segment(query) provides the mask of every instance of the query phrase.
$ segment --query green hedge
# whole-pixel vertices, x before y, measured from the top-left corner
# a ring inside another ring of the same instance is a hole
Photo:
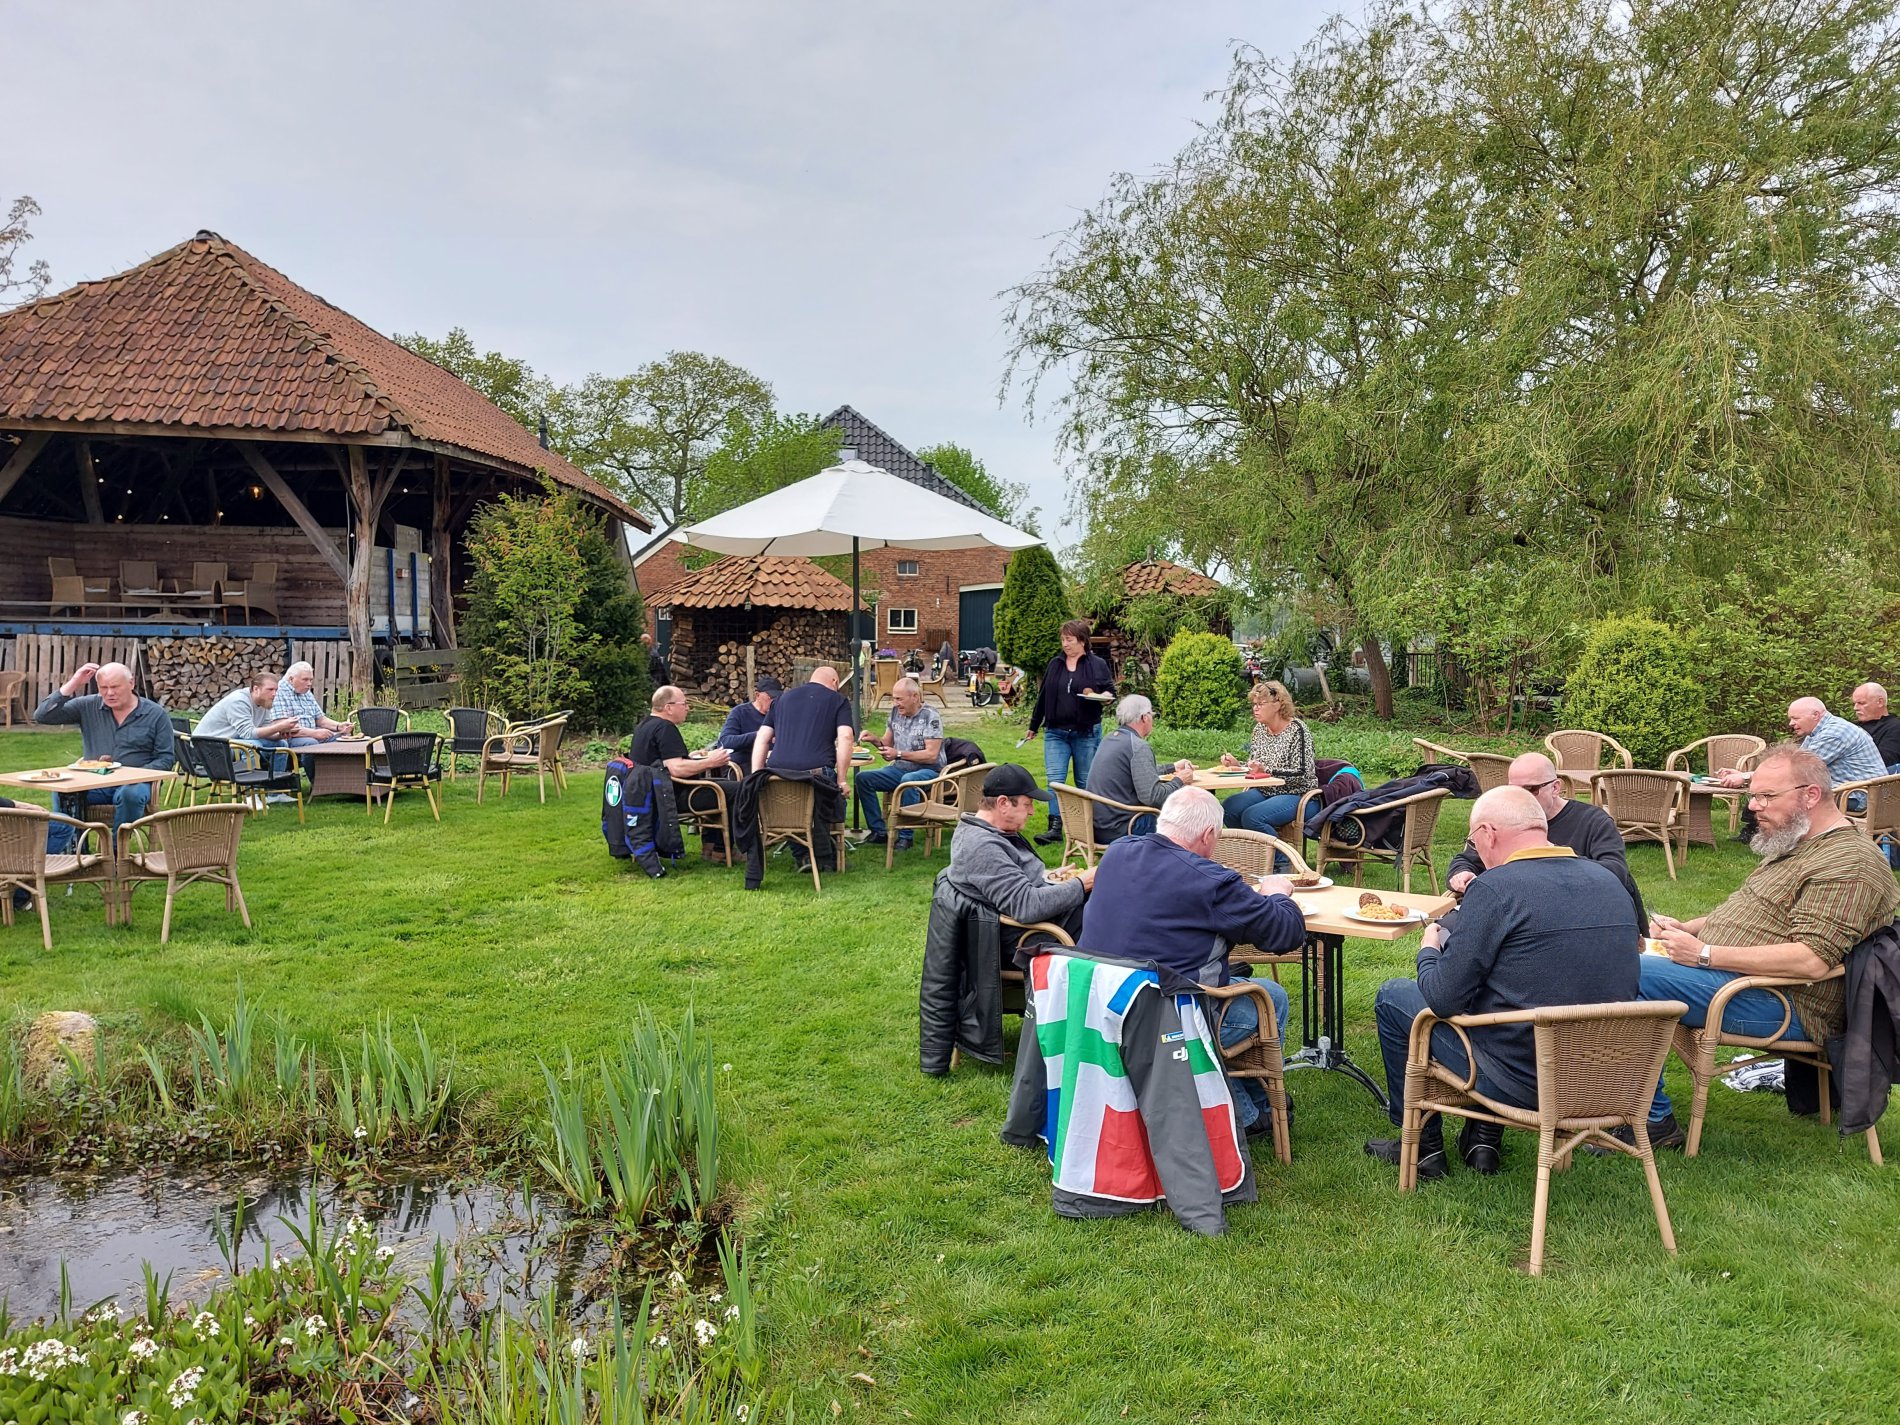
[[[1561,718],[1564,725],[1610,734],[1629,749],[1638,766],[1661,767],[1669,752],[1705,736],[1708,722],[1707,701],[1689,642],[1669,626],[1645,617],[1610,616],[1595,624],[1566,687]]]
[[[1237,649],[1229,639],[1216,634],[1187,632],[1176,635],[1163,655],[1156,674],[1154,699],[1159,719],[1173,726],[1199,728],[1239,727],[1248,716],[1248,681]]]

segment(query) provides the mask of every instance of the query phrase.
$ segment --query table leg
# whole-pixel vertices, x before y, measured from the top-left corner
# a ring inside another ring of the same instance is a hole
[[[1286,1069],[1312,1068],[1345,1073],[1366,1088],[1383,1110],[1388,1102],[1380,1085],[1351,1059],[1344,1046],[1343,971],[1343,937],[1315,933],[1308,936],[1303,948],[1302,1025],[1302,1048],[1285,1058]],[[1314,1034],[1316,1016],[1318,1035]]]

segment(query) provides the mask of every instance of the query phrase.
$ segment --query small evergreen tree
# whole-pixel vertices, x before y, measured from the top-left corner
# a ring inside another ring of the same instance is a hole
[[[1668,753],[1705,735],[1708,704],[1697,670],[1694,654],[1687,641],[1667,626],[1649,618],[1612,616],[1596,623],[1565,689],[1562,716],[1565,725],[1610,734],[1629,750],[1638,766],[1661,766]]]
[[[1003,660],[1023,668],[1032,678],[1039,678],[1044,668],[1060,651],[1060,625],[1071,616],[1058,565],[1046,547],[1037,544],[1013,553],[1006,567],[1004,585],[994,613],[997,650]]]
[[[1181,632],[1170,642],[1160,662],[1155,681],[1156,714],[1174,728],[1230,729],[1239,725],[1247,710],[1248,681],[1238,651],[1230,639],[1216,634],[1201,632]]]

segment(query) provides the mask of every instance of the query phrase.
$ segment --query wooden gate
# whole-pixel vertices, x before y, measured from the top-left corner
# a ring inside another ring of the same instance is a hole
[[[348,702],[352,693],[353,660],[348,642],[343,640],[311,640],[293,639],[290,643],[291,662],[306,661],[312,665],[314,672],[313,691],[320,701],[333,715]]]

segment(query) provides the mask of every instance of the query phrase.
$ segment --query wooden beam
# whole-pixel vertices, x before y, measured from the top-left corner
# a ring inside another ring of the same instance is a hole
[[[452,648],[457,646],[453,607],[452,558],[452,520],[451,482],[449,459],[438,452],[433,459],[430,541],[431,573],[430,600],[435,641],[439,647]]]
[[[83,438],[74,443],[76,462],[80,479],[81,492],[88,524],[101,525],[105,522],[101,504],[97,473],[89,445]]]
[[[252,442],[235,442],[240,453],[260,482],[267,487],[315,546],[341,582],[348,584],[349,570],[342,555],[329,535]]]
[[[253,427],[181,427],[175,424],[114,421],[80,421],[7,417],[3,422],[7,429],[76,434],[89,437],[101,435],[220,439],[236,442],[305,443],[329,446],[346,443],[377,447],[403,447],[414,443],[405,431],[393,430],[374,435],[343,437],[333,432],[290,430],[263,430]]]
[[[21,442],[0,470],[0,501],[4,500],[6,496],[31,465],[50,439],[50,432],[34,431],[25,435]]]
[[[371,569],[374,556],[376,524],[382,502],[393,481],[393,474],[372,480],[362,448],[353,446],[347,448],[346,480],[352,509],[354,541],[345,582],[346,617],[353,658],[352,677],[353,689],[360,700],[367,700],[371,692],[373,674],[370,597]]]

